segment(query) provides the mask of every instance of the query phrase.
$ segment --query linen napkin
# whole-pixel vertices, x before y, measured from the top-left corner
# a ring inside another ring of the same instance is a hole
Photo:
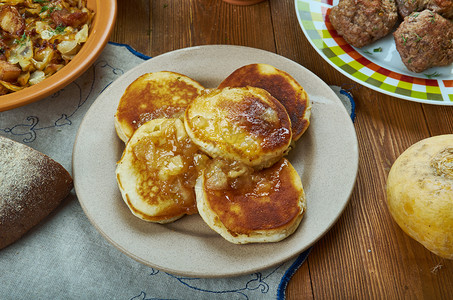
[[[74,191],[70,195],[58,209],[16,243],[0,251],[0,299],[132,299],[284,299],[286,287],[291,277],[309,255],[310,249],[304,252],[297,257],[270,269],[238,277],[213,279],[184,277],[172,274],[146,266],[125,255],[104,239],[91,224],[85,215],[78,201]],[[126,45],[109,43],[101,55],[91,68],[71,84],[44,100],[22,107],[0,113],[0,135],[16,140],[50,156],[61,164],[71,173],[72,150],[77,131],[84,115],[88,109],[102,91],[125,72],[149,58]],[[355,106],[351,95],[339,87],[332,87],[343,102],[353,119]]]

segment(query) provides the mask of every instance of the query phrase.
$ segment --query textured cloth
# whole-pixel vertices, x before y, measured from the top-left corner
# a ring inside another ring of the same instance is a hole
[[[191,278],[170,274],[144,265],[125,255],[104,239],[91,224],[85,215],[73,191],[58,209],[16,243],[0,251],[0,299],[206,299],[283,299],[287,283],[294,273],[306,259],[310,249],[295,258],[270,269],[238,277],[213,279]],[[110,84],[128,70],[149,58],[124,45],[109,43],[95,64],[79,78],[55,94],[43,100],[23,107],[0,113],[0,134],[29,146],[48,155],[61,164],[71,173],[72,150],[77,131],[85,113],[101,92]],[[354,108],[352,97],[337,87],[332,88],[339,95],[353,118]]]

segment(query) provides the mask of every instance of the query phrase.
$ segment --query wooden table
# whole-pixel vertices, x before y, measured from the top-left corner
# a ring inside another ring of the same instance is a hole
[[[355,127],[359,144],[359,167],[357,181],[349,204],[338,222],[314,247],[308,259],[291,279],[287,294],[288,299],[314,298],[318,299],[347,298],[366,299],[371,298],[392,299],[399,298],[418,299],[422,298],[453,299],[453,262],[434,255],[404,233],[391,218],[385,203],[385,190],[387,175],[395,159],[408,147],[421,139],[440,134],[453,133],[453,107],[427,105],[391,97],[361,86],[339,73],[319,56],[305,37],[297,21],[293,0],[269,0],[253,6],[234,6],[218,0],[118,0],[118,17],[111,41],[129,44],[138,51],[150,56],[154,56],[177,49],[206,44],[226,44],[247,46],[267,50],[284,56],[311,70],[328,84],[350,87],[356,103]]]

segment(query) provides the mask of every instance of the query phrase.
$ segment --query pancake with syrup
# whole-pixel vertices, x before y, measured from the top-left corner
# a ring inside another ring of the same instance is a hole
[[[251,64],[242,67],[236,70],[225,79],[221,83],[217,88],[234,87],[239,87],[252,86],[261,88],[267,91],[274,97],[281,102],[287,111],[291,122],[293,140],[297,141],[310,125],[311,105],[308,95],[304,89],[291,75],[268,64]]]
[[[122,141],[127,142],[135,130],[148,121],[153,119],[162,118],[182,117],[187,105],[205,89],[201,84],[187,76],[178,73],[167,71],[159,71],[142,75],[132,82],[126,89],[120,100],[115,116],[115,130]]]
[[[258,171],[233,163],[215,159],[208,166],[197,180],[195,189],[196,193],[198,212],[208,226],[230,242],[237,244],[273,242],[278,242],[292,234],[298,228],[306,209],[305,193],[299,175],[287,159],[283,158],[271,167]]]
[[[117,182],[123,199],[133,214],[143,220],[158,223],[167,223],[175,221],[185,215],[193,214],[197,212],[194,187],[199,171],[199,167],[207,157],[199,152],[198,148],[192,143],[186,132],[182,120],[175,118],[162,118],[149,121],[136,130],[127,144],[120,160],[117,164],[116,173]]]
[[[240,88],[234,88],[214,89],[194,99],[187,108],[184,117],[184,122],[187,133],[196,145],[203,151],[212,157],[216,157],[239,162],[257,169],[268,167],[280,159],[286,152],[291,143],[291,123],[283,105],[266,91],[255,87],[244,87]]]

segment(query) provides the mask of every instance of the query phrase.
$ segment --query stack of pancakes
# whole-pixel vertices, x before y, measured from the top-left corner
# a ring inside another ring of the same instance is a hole
[[[185,215],[199,213],[208,226],[232,243],[275,242],[284,239],[296,230],[306,209],[305,196],[300,177],[289,161],[284,157],[309,126],[311,106],[306,92],[289,74],[266,64],[250,64],[237,69],[216,88],[207,89],[193,79],[181,74],[165,71],[146,74],[136,79],[126,90],[119,103],[115,117],[115,126],[118,136],[127,144],[116,170],[118,185],[124,200],[133,214],[146,221],[161,223],[173,222]]]

